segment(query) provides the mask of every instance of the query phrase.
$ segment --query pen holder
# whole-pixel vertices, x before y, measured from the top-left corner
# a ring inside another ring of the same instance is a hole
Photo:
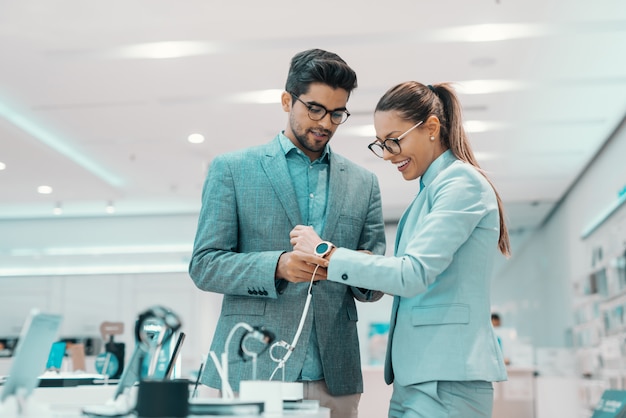
[[[136,413],[139,418],[160,418],[164,417],[183,418],[187,416],[188,412],[189,384],[188,380],[183,379],[177,380],[151,380],[147,379],[141,381],[139,385],[137,398]]]

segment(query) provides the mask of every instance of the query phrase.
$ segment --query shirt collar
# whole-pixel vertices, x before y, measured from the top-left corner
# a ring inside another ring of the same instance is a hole
[[[296,147],[290,139],[284,135],[284,131],[281,131],[278,136],[279,136],[279,142],[283,151],[286,157],[290,152],[299,152],[303,155],[305,154]],[[327,143],[322,154],[316,161],[320,161],[324,162],[329,161],[330,155],[330,148]]]
[[[428,186],[437,176],[437,175],[452,163],[456,158],[452,152],[452,151],[448,149],[433,161],[428,168],[424,174],[422,175],[420,180],[424,187]]]

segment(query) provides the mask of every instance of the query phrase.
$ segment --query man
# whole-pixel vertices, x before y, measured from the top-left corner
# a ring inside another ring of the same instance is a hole
[[[386,248],[378,181],[373,174],[331,151],[328,143],[338,127],[350,116],[346,106],[351,92],[357,85],[356,74],[337,54],[317,49],[299,52],[292,59],[281,104],[288,117],[287,127],[267,144],[215,157],[209,169],[203,191],[202,205],[189,272],[197,287],[203,290],[224,294],[222,308],[211,348],[217,355],[228,349],[229,382],[234,392],[238,392],[240,380],[250,380],[253,375],[252,365],[240,349],[241,334],[231,338],[234,344],[225,345],[231,330],[242,322],[258,329],[262,327],[274,334],[284,345],[260,351],[256,364],[256,378],[304,382],[304,399],[315,399],[330,409],[332,418],[356,417],[360,395],[363,389],[357,329],[357,312],[354,300],[373,301],[382,298],[382,293],[325,281],[309,283],[315,276],[314,265],[301,262],[293,256],[289,233],[298,224],[311,225],[322,238],[344,247],[383,254]],[[209,362],[202,377],[202,383],[218,388],[222,385],[214,363]],[[310,286],[312,295],[308,314],[304,309]],[[302,316],[306,316],[300,334],[297,333]],[[282,368],[276,360],[289,356]],[[285,351],[296,339],[295,350]]]
[[[510,358],[506,356],[503,347],[501,331],[500,329],[501,325],[501,318],[499,314],[494,312],[492,313],[491,314],[491,319],[492,325],[496,334],[497,338],[500,348],[503,352],[504,358],[504,362],[507,366],[511,364]]]

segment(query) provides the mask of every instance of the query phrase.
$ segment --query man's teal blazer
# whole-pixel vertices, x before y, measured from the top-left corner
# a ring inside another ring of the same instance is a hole
[[[197,287],[203,290],[223,294],[223,302],[211,348],[219,356],[223,351],[227,335],[237,323],[244,322],[254,327],[264,327],[275,334],[277,339],[291,343],[296,332],[307,295],[308,283],[293,284],[274,280],[279,255],[292,250],[289,233],[297,224],[303,224],[284,153],[277,137],[268,144],[217,156],[212,162],[204,185],[200,217],[189,272]],[[303,364],[314,318],[325,380],[331,395],[359,394],[363,391],[355,299],[370,301],[383,297],[381,292],[361,291],[341,283],[320,281],[313,286],[311,306],[297,346],[285,366],[285,381],[296,381]],[[326,220],[322,238],[342,247],[368,250],[376,254],[385,254],[385,241],[379,184],[375,175],[334,152],[330,152],[330,169]],[[229,379],[234,391],[238,391],[239,381],[252,378],[251,361],[244,361],[238,353],[239,339],[229,349]],[[257,379],[267,380],[277,365],[265,350],[258,358]],[[220,388],[220,380],[212,361],[208,363],[201,382],[216,388]],[[283,379],[280,371],[274,379]]]

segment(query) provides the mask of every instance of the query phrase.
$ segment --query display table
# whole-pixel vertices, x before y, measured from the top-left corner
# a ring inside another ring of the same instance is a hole
[[[115,385],[84,385],[86,386],[66,387],[40,387],[35,389],[29,401],[35,407],[31,410],[37,414],[35,415],[31,414],[26,417],[30,418],[73,418],[84,417],[81,412],[82,408],[87,405],[103,405],[112,397],[115,390]],[[327,408],[320,407],[315,409],[298,410],[286,409],[282,413],[247,415],[249,417],[285,417],[330,418],[330,410]],[[196,417],[196,415],[189,415],[189,417]],[[241,418],[246,416],[236,415]],[[232,415],[221,415],[224,416],[234,416]],[[136,415],[131,415],[128,417],[133,417]],[[0,414],[4,418],[4,415]]]

